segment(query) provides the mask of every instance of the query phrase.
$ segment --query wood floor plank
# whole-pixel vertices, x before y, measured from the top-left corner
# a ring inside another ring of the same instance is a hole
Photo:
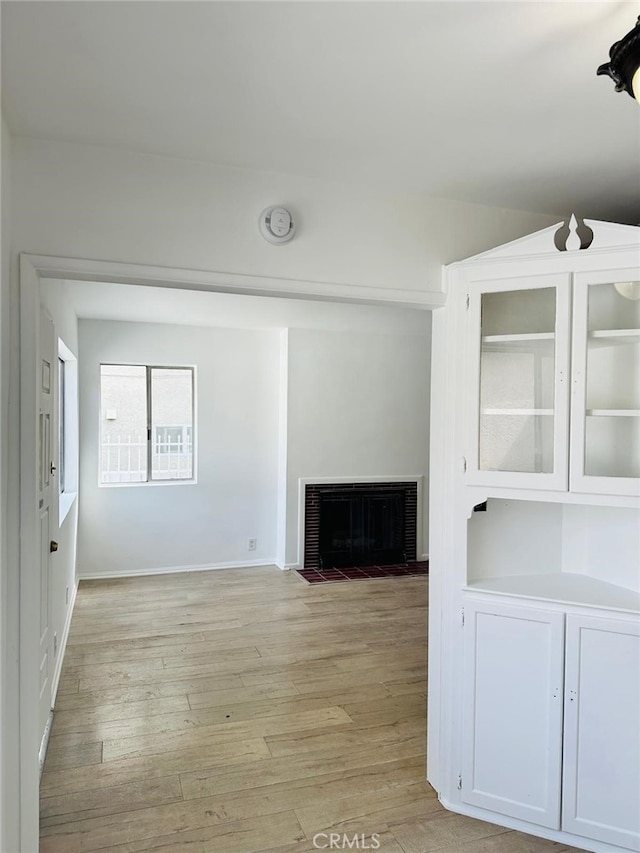
[[[71,632],[68,639],[68,644],[72,646],[89,642],[94,642],[108,630],[110,640],[146,639],[165,636],[164,631],[167,625],[166,621],[153,621],[145,622],[145,627],[133,626],[110,626],[108,620],[105,620],[102,625],[92,623],[91,630]],[[204,636],[207,641],[214,639],[216,632],[242,627],[242,623],[236,619],[229,619],[219,622],[212,626],[204,621],[174,625],[171,635],[180,634],[184,642],[192,636],[201,633],[203,624],[208,626]]]
[[[58,695],[75,694],[79,692],[79,679],[67,676],[65,675],[60,678],[57,691]]]
[[[351,722],[349,717],[341,708],[331,707],[297,713],[271,716],[246,721],[230,722],[198,726],[165,733],[160,733],[125,736],[103,742],[103,761],[109,761],[127,756],[137,756],[157,754],[183,747],[189,748],[208,741],[213,738],[220,738],[227,741],[248,739],[286,732],[294,732],[310,728],[344,724]]]
[[[232,673],[223,675],[210,674],[186,679],[176,679],[168,681],[129,686],[104,687],[98,684],[95,690],[87,690],[58,697],[56,703],[56,708],[62,710],[100,707],[101,705],[125,703],[193,694],[210,691],[214,689],[231,689],[245,686],[239,674]]]
[[[424,667],[390,667],[375,667],[358,671],[337,671],[320,674],[313,672],[292,675],[292,680],[299,692],[304,693],[330,689],[338,689],[342,686],[365,685],[384,682],[393,678],[407,678],[424,677]],[[241,675],[244,682],[251,680],[252,676]]]
[[[178,775],[163,777],[152,781],[146,778],[140,781],[126,783],[111,787],[83,790],[76,793],[53,796],[46,798],[42,797],[40,803],[41,826],[45,827],[66,822],[74,822],[94,817],[120,813],[143,808],[183,801],[182,792]]]
[[[408,679],[396,681],[387,681],[384,685],[391,695],[398,696],[415,693],[426,697],[427,685],[426,678],[417,678],[415,679]]]
[[[298,733],[265,737],[265,741],[273,757],[280,757],[302,753],[329,750],[341,750],[356,749],[362,744],[364,732],[359,726],[350,726],[345,728],[327,729],[320,731],[307,731]],[[423,720],[411,719],[413,720],[371,727],[366,730],[366,740],[369,745],[398,744],[408,741],[414,743],[424,735],[424,724]]]
[[[338,799],[330,803],[315,804],[294,810],[309,840],[318,832],[348,834],[365,834],[380,833],[390,829],[389,822],[399,822],[407,816],[421,815],[431,809],[441,812],[445,812],[432,789],[425,781],[385,790],[378,790]]]
[[[97,663],[92,661],[85,664],[75,664],[69,663],[65,670],[65,677],[82,681],[88,678],[101,681],[121,676],[124,681],[134,680],[149,676],[148,680],[153,681],[157,673],[164,668],[162,658],[155,658],[142,661],[132,661]]]
[[[346,703],[344,709],[356,725],[363,728],[410,719],[426,719],[426,696],[419,694],[404,694],[398,697],[390,697],[379,700],[375,705],[366,702]]]
[[[186,696],[192,709],[215,706],[243,704],[249,702],[258,702],[263,700],[295,696],[300,695],[291,681],[272,684],[266,684],[248,687],[245,686],[229,689],[190,693]]]
[[[443,810],[431,816],[427,820],[419,818],[405,823],[401,822],[393,827],[392,833],[402,846],[406,853],[427,853],[449,847],[455,844],[464,844],[471,841],[478,842],[484,838],[508,832],[505,828],[466,817]]]
[[[452,822],[452,834],[456,837],[458,830],[464,838],[447,844],[444,838],[438,838],[428,834],[429,822],[419,822],[416,834],[411,839],[404,835],[404,841],[400,842],[406,853],[470,853],[565,853],[574,849],[565,845],[517,832],[507,830],[479,821],[474,821],[477,826],[469,829],[460,822]],[[395,826],[391,832],[398,840],[401,834]],[[450,817],[444,817],[439,822],[443,824],[451,822]],[[452,815],[451,817],[471,820],[459,815]],[[572,853],[580,853],[577,849]]]
[[[73,663],[79,660],[107,660],[111,659],[110,655],[116,655],[113,659],[117,660],[120,654],[130,654],[134,660],[143,657],[161,657],[168,653],[171,648],[179,648],[204,642],[204,634],[198,633],[189,636],[187,643],[183,634],[169,634],[135,639],[113,640],[106,634],[101,634],[99,640],[68,646],[65,655],[65,661]],[[74,615],[79,615],[74,610]]]
[[[102,760],[102,741],[94,741],[77,744],[70,744],[58,749],[50,741],[45,762],[44,771],[49,772],[66,768],[83,767],[87,765],[93,765],[100,764]]]
[[[218,740],[195,747],[178,749],[148,756],[121,759],[93,766],[78,766],[67,769],[46,769],[41,782],[41,797],[47,797],[117,786],[127,782],[139,782],[199,770],[213,770],[231,766],[251,763],[272,758],[271,754],[263,738],[223,742]]]
[[[314,693],[300,694],[291,683],[285,691],[279,684],[272,689],[268,683],[229,691],[217,691],[201,694],[189,694],[189,698],[194,708],[205,708],[209,706],[223,706],[231,718],[244,719],[292,711],[326,707],[343,706],[349,702],[355,702],[362,697],[362,690],[358,688],[351,689],[325,690]],[[389,693],[382,684],[371,685],[367,692],[371,702],[389,698]]]
[[[153,735],[165,735],[186,730],[197,735],[199,728],[219,725],[226,726],[225,731],[219,733],[232,738],[252,736],[241,728],[239,735],[232,724],[270,717],[291,717],[307,712],[337,709],[327,719],[327,725],[352,722],[347,712],[340,709],[328,699],[295,694],[296,695],[277,698],[266,698],[252,702],[200,707],[193,710],[188,707],[168,712],[154,711],[155,702],[136,704],[134,708],[139,713],[121,715],[111,709],[125,706],[108,706],[114,719],[96,717],[96,713],[61,712],[62,724],[55,723],[51,737],[51,745],[58,746],[62,743],[79,743],[92,740],[97,725],[104,742]],[[300,718],[305,728],[324,724],[324,718],[316,714],[308,725]],[[278,720],[278,726],[288,732],[286,720]],[[139,709],[143,704],[151,704],[151,710]],[[105,752],[111,754],[110,746]],[[296,718],[295,725],[300,723]]]
[[[110,704],[102,704],[98,707],[70,710],[59,710],[55,711],[52,735],[70,731],[75,732],[92,731],[98,726],[108,723],[162,715],[190,710],[189,702],[186,694],[181,696],[142,700],[137,702]]]
[[[201,853],[205,851],[218,851],[226,853],[256,853],[274,846],[294,843],[304,838],[304,834],[292,810],[244,820],[206,825],[193,829],[185,829],[167,834],[156,834],[143,840],[123,844],[113,843],[108,828],[102,839],[104,848],[108,845],[109,853],[141,853],[146,850],[158,853]],[[81,853],[101,848],[95,847],[96,839],[90,834],[74,833],[62,835],[45,836],[41,842],[41,853]],[[131,822],[135,821],[137,814],[131,815]],[[159,825],[155,828],[161,833],[163,827]]]
[[[424,736],[387,745],[370,747],[366,746],[346,753],[343,747],[323,749],[318,752],[289,755],[246,766],[239,770],[232,768],[183,774],[181,778],[184,799],[195,798],[271,785],[282,782],[292,783],[326,773],[329,768],[335,771],[369,767],[374,764],[382,764],[402,758],[418,758],[422,769],[415,772],[421,779],[424,774]]]

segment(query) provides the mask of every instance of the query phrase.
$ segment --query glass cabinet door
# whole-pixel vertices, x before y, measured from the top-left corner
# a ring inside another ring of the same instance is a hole
[[[580,274],[575,275],[574,294],[573,365],[574,381],[572,408],[571,488],[575,491],[627,495],[640,493],[640,279],[639,270],[619,270],[614,273]]]
[[[567,381],[570,287],[568,276],[538,276],[531,278],[478,284],[469,290],[469,318],[471,335],[471,377],[477,377],[476,394],[472,395],[470,416],[472,453],[467,461],[467,482],[530,488],[567,489],[567,470],[568,386]]]

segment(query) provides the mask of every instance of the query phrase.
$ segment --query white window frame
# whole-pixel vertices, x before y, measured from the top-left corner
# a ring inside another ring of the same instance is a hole
[[[102,482],[102,465],[98,463],[98,487],[103,488],[118,488],[193,485],[197,483],[196,423],[197,415],[197,398],[196,365],[164,364],[148,364],[132,362],[121,362],[109,361],[100,363],[100,369],[104,366],[140,367],[145,369],[146,393],[146,441],[147,479],[133,482]],[[152,431],[152,403],[151,378],[153,370],[191,370],[191,387],[192,391],[191,406],[191,418],[192,476],[188,478],[181,478],[151,479],[153,453],[156,441]],[[102,451],[102,421],[100,415],[98,434],[98,452],[100,460]],[[102,385],[100,372],[98,377],[99,387],[99,406],[102,413]]]

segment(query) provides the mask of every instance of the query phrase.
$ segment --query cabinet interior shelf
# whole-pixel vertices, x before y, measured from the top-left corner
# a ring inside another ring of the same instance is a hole
[[[590,409],[585,412],[588,417],[640,417],[640,409]]]
[[[545,416],[553,416],[554,413],[554,409],[530,408],[484,408],[480,411],[482,415],[501,416],[536,416],[540,415]]]
[[[640,593],[629,589],[577,573],[558,573],[495,577],[468,582],[467,590],[549,601],[565,604],[580,605],[629,612],[640,612]]]
[[[614,346],[628,344],[636,344],[640,343],[640,329],[616,329],[612,330],[596,330],[589,333],[588,337],[589,345],[593,347],[602,346]]]
[[[520,350],[542,352],[552,352],[555,340],[555,334],[552,332],[541,332],[537,333],[531,333],[496,335],[488,335],[482,337],[482,351],[505,352],[512,352]]]

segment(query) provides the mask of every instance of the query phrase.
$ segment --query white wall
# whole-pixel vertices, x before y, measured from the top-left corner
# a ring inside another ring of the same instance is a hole
[[[565,505],[563,512],[562,570],[571,573],[578,573],[632,590],[640,591],[640,531],[637,509],[599,506]]]
[[[430,314],[425,312],[414,316],[411,327],[391,333],[380,331],[331,331],[293,329],[289,331],[287,502],[287,541],[286,564],[298,563],[299,478],[354,477],[423,475],[426,496],[428,468],[429,435]],[[423,550],[428,550],[426,506],[419,524]]]
[[[79,357],[81,474],[78,567],[79,576],[118,574],[179,567],[273,562],[276,552],[277,509],[279,336],[276,330],[239,330],[82,320],[79,327],[80,347]],[[99,365],[103,362],[196,366],[197,421],[196,425],[197,483],[98,487]],[[258,538],[256,552],[247,551],[248,537]]]
[[[101,147],[19,138],[15,140],[15,246],[20,251],[61,256],[131,262],[194,269],[399,289],[441,291],[440,266],[557,222],[559,218],[402,194],[385,194],[358,187],[286,175],[223,168],[199,162],[139,154]],[[262,208],[275,203],[289,205],[300,224],[295,239],[283,246],[270,245],[259,235],[257,219]]]

